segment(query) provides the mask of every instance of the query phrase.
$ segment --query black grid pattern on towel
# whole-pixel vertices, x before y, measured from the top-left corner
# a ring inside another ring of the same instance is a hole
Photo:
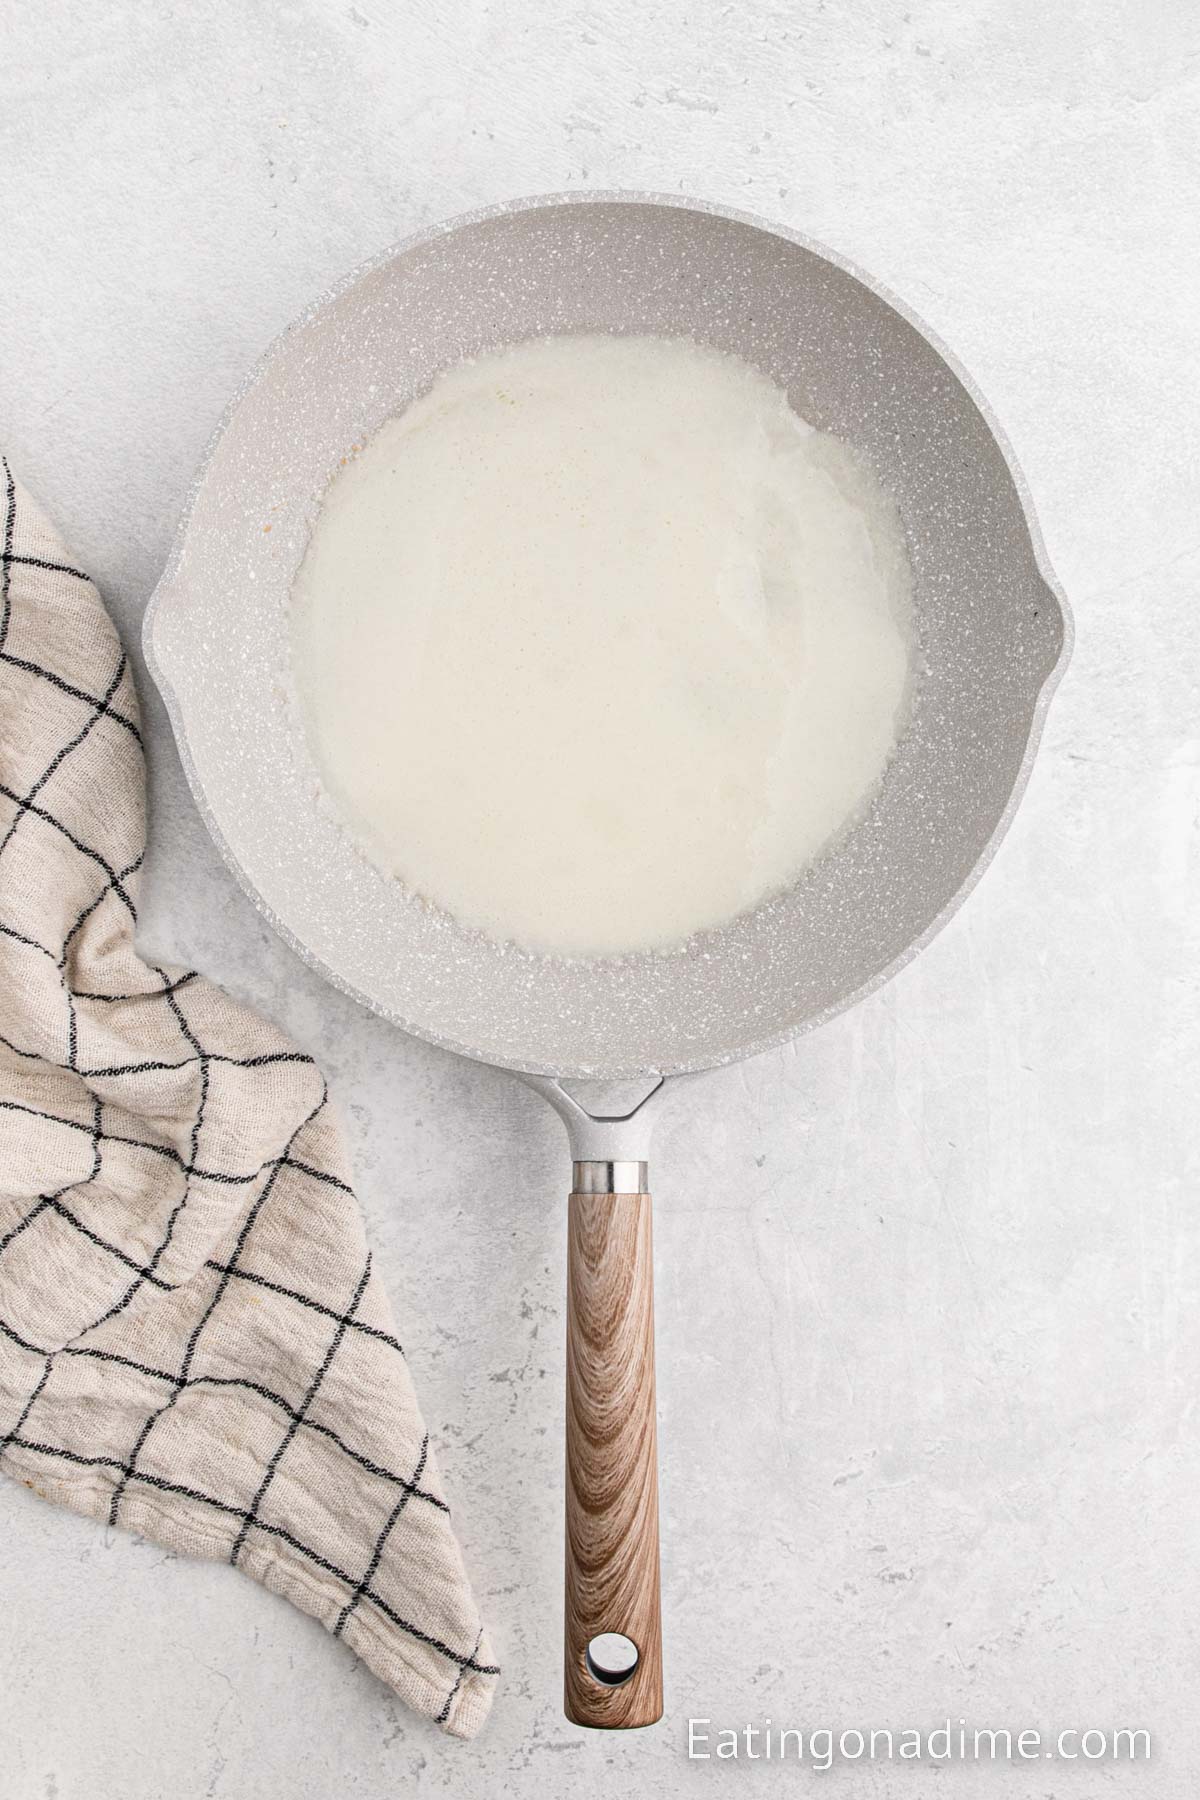
[[[252,1539],[278,1544],[345,1591],[332,1629],[339,1637],[362,1606],[437,1655],[447,1669],[443,1722],[467,1673],[495,1676],[497,1667],[479,1660],[482,1631],[453,1644],[386,1598],[377,1581],[401,1518],[415,1504],[445,1519],[446,1503],[424,1480],[429,1453],[427,1432],[410,1466],[397,1468],[311,1409],[332,1371],[354,1342],[402,1358],[401,1344],[385,1326],[358,1315],[372,1275],[369,1254],[340,1304],[277,1264],[254,1265],[255,1232],[277,1202],[282,1186],[353,1200],[351,1189],[313,1147],[327,1104],[326,1090],[308,1057],[290,1047],[240,1055],[206,1039],[195,972],[154,967],[144,988],[131,942],[142,847],[131,857],[106,842],[104,816],[80,817],[79,787],[63,786],[64,771],[98,744],[110,759],[142,756],[128,661],[119,649],[94,683],[39,658],[16,630],[15,576],[79,583],[100,614],[85,574],[55,557],[22,550],[21,494],[5,460],[0,504],[5,508],[0,575],[0,696],[21,684],[50,691],[61,733],[20,790],[0,781],[10,816],[0,820],[0,936],[29,961],[28,980],[61,988],[64,1029],[59,1046],[0,1038],[18,1068],[67,1078],[54,1105],[0,1095],[0,1116],[43,1135],[48,1165],[71,1165],[74,1144],[91,1160],[84,1171],[35,1195],[0,1236],[0,1268],[50,1222],[77,1237],[82,1255],[106,1259],[113,1278],[102,1303],[62,1341],[38,1343],[18,1319],[0,1316],[0,1342],[26,1358],[27,1381],[6,1430],[0,1419],[0,1463],[13,1452],[49,1468],[88,1470],[111,1483],[108,1519],[119,1524],[127,1497],[145,1492],[197,1506],[229,1525],[229,1560],[235,1565]],[[158,1433],[183,1399],[229,1405],[247,1396],[279,1421],[278,1436],[250,1499],[165,1472],[149,1456]],[[272,1486],[298,1438],[328,1461],[332,1479],[374,1483],[388,1498],[356,1568],[267,1511]],[[206,1129],[216,1079],[270,1079],[264,1072],[290,1068],[309,1082],[316,1098],[280,1147],[252,1168],[226,1166]],[[308,1378],[298,1400],[287,1397],[280,1380],[202,1367],[201,1357],[236,1297],[249,1295],[306,1325],[295,1343],[323,1345],[301,1372]],[[124,1446],[55,1441],[42,1422],[58,1371],[84,1364],[147,1384],[158,1393]],[[92,1200],[112,1157],[133,1154],[157,1169],[169,1200],[148,1253],[102,1229]],[[52,907],[32,917],[22,913],[5,883],[5,866],[27,833],[49,831],[75,860],[82,900],[49,934]],[[126,1109],[120,1096],[125,1082],[196,1076],[185,1149]],[[139,1355],[130,1322],[181,1294],[190,1284],[207,1293],[171,1365]],[[236,1231],[180,1279],[171,1271],[190,1207],[224,1194],[228,1205],[244,1205]],[[116,907],[105,923],[130,935],[129,952],[117,992],[76,984],[88,925]],[[142,1020],[135,1038],[159,1044],[163,1032],[142,1028],[153,1008],[171,1025],[178,1053],[94,1059],[88,1047],[97,1037],[110,1044],[114,1016]],[[0,1163],[0,1201],[9,1189]],[[76,1100],[85,1117],[68,1116]]]

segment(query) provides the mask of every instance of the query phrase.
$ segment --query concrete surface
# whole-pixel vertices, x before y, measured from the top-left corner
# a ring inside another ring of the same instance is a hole
[[[151,5],[46,0],[7,13],[1,136],[0,418],[13,461],[98,578],[131,647],[193,464],[230,387],[308,296],[376,247],[424,222],[513,194],[594,184],[679,189],[774,214],[854,256],[910,301],[963,357],[1006,424],[1037,498],[1051,557],[1077,610],[1078,645],[1027,801],[994,867],[954,926],[880,997],[795,1047],[677,1093],[657,1143],[659,1309],[669,1715],[657,1730],[618,1739],[574,1733],[558,1709],[562,1145],[558,1122],[514,1081],[402,1039],[323,987],[262,925],[218,861],[187,796],[160,705],[147,690],[155,810],[145,945],[202,967],[277,1017],[325,1062],[355,1144],[362,1194],[507,1678],[486,1735],[464,1747],[409,1716],[317,1626],[223,1567],[186,1564],[6,1487],[0,1493],[0,1791],[4,1800],[320,1800],[335,1795],[570,1796],[720,1791],[743,1764],[686,1761],[686,1717],[802,1725],[1147,1726],[1156,1739],[1150,1768],[1052,1763],[940,1770],[939,1793],[1189,1797],[1197,1758],[1198,1064],[1200,1060],[1200,654],[1197,381],[1200,370],[1200,18],[1185,0],[1100,0],[1075,10],[1027,0],[818,1],[568,0]],[[838,1792],[890,1797],[927,1791],[924,1773],[896,1763],[840,1771]],[[805,1778],[776,1763],[759,1786]]]

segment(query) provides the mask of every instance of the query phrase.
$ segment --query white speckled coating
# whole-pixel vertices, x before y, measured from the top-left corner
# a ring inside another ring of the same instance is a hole
[[[750,1054],[822,1021],[883,980],[925,943],[966,892],[992,852],[1025,783],[1049,695],[1069,653],[1070,623],[1011,459],[963,375],[900,306],[839,260],[794,234],[696,202],[596,193],[516,202],[420,234],[350,277],[283,334],[232,405],[209,450],[145,626],[146,656],[166,698],[189,777],[210,828],[239,879],[287,940],[342,988],[407,1030],[473,1057],[528,1071],[609,1078],[702,1068]],[[871,813],[838,847],[785,894],[674,955],[571,962],[534,956],[467,931],[371,868],[313,800],[315,776],[285,698],[287,597],[321,491],[349,448],[461,356],[533,335],[578,330],[684,333],[750,358],[786,387],[798,412],[857,444],[900,504],[913,561],[923,670],[918,710]]]

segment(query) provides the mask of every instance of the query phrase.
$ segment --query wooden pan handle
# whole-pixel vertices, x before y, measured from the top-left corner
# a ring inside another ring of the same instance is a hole
[[[575,1192],[569,1200],[568,1255],[566,1453],[565,1713],[577,1725],[620,1730],[652,1724],[663,1715],[654,1354],[651,1200],[646,1193],[599,1194]],[[589,1644],[607,1634],[618,1634],[636,1647],[637,1665],[627,1679],[604,1681],[595,1671],[616,1672],[622,1660],[607,1643],[589,1658]]]

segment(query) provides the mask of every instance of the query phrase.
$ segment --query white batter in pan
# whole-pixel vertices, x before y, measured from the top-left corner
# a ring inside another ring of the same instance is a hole
[[[328,796],[370,857],[422,896],[495,937],[554,954],[601,955],[675,946],[787,886],[870,801],[905,721],[910,686],[911,576],[896,508],[847,444],[804,423],[771,380],[744,362],[681,339],[587,336],[540,339],[455,367],[368,443],[329,487],[293,589],[294,674],[310,748]]]

